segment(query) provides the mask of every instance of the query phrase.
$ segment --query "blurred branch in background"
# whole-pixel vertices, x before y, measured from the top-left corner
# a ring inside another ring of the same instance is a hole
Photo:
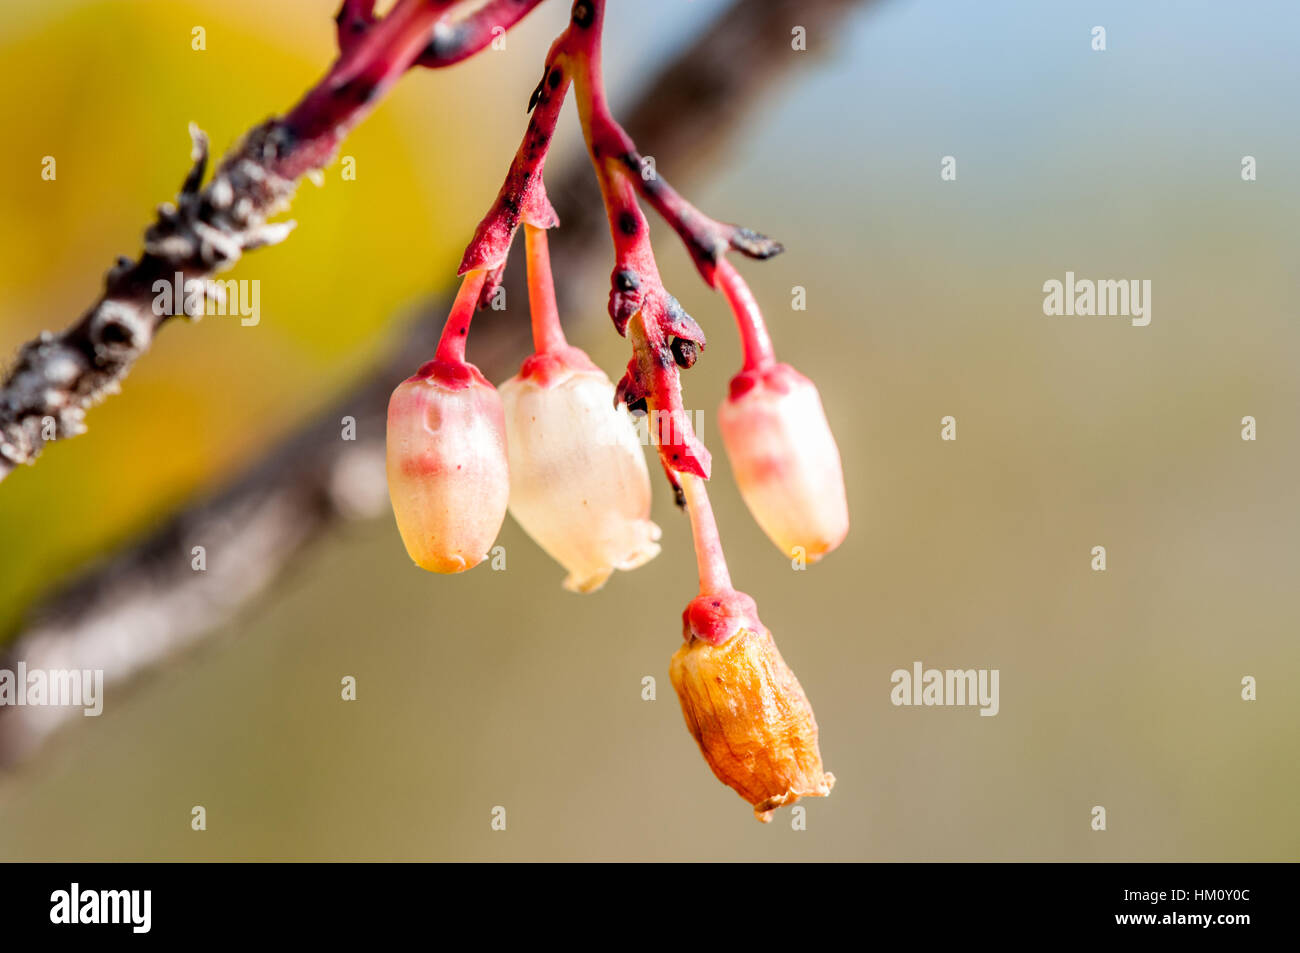
[[[226,485],[175,514],[147,538],[111,556],[31,611],[27,625],[0,658],[0,668],[14,669],[20,659],[31,669],[103,669],[106,685],[117,684],[203,638],[267,588],[310,543],[339,522],[377,517],[388,508],[383,455],[388,395],[434,347],[450,300],[436,299],[425,305],[387,357],[350,391]],[[792,52],[791,29],[796,25],[806,28],[811,52],[824,50],[840,19],[865,0],[736,0],[702,35],[658,74],[628,111],[627,131],[653,151],[658,165],[680,179],[700,176],[728,144],[745,113],[779,80],[814,53]],[[602,202],[585,160],[558,175],[549,191],[563,225],[550,238],[561,309],[576,314],[591,311],[565,305],[597,267],[608,242]],[[0,764],[10,764],[35,749],[75,708],[0,707]],[[527,319],[487,323],[476,336],[474,360],[491,380],[512,374],[511,360],[525,349],[530,331]],[[507,271],[507,301],[527,301],[519,267]],[[194,571],[192,547],[204,546],[207,570]],[[356,440],[342,440],[343,417],[354,417]]]

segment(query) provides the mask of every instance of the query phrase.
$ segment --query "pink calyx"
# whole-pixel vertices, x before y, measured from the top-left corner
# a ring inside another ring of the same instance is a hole
[[[544,387],[553,386],[576,372],[589,371],[599,371],[599,369],[583,350],[569,345],[565,345],[542,352],[531,354],[521,364],[518,377],[522,379],[531,380]]]
[[[757,632],[763,631],[755,600],[747,594],[734,589],[729,588],[710,593],[703,593],[692,600],[683,612],[683,638],[688,642],[693,638],[700,639],[716,646],[721,646],[742,630]]]
[[[809,383],[808,379],[789,364],[776,363],[752,369],[745,369],[736,374],[730,381],[729,390],[730,399],[734,401],[750,391],[755,387],[761,385],[767,390],[777,394],[788,393],[800,384]]]
[[[452,390],[461,390],[477,384],[492,386],[476,365],[467,362],[454,360],[442,360],[435,358],[422,365],[408,380],[424,380]]]

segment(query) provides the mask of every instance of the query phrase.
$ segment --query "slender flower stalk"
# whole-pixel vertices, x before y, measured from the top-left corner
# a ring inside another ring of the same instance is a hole
[[[526,224],[525,229],[528,292],[534,348],[538,354],[560,351],[568,347],[559,318],[554,289],[546,230]]]
[[[691,522],[694,547],[698,566],[700,591],[702,596],[731,591],[732,587],[730,575],[722,548],[720,537],[705,486],[705,482],[698,477],[686,476],[681,480],[686,506]]]
[[[688,604],[683,614],[683,637],[689,642],[699,639],[717,646],[722,645],[743,630],[757,630],[761,627],[755,602],[750,596],[733,588],[704,480],[693,475],[683,473],[681,481],[687,511],[690,517],[698,571],[700,594]]]
[[[435,354],[436,361],[452,365],[464,364],[468,332],[486,276],[483,271],[472,271],[464,277],[442,332]]]
[[[719,259],[715,271],[716,280],[728,302],[736,321],[742,344],[743,369],[747,371],[759,371],[771,366],[776,360],[772,343],[759,307],[747,284],[732,264],[725,259]]]

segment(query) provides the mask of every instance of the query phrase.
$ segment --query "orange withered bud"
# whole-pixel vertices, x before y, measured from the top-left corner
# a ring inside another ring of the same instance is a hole
[[[759,821],[770,822],[773,810],[804,797],[828,795],[836,779],[822,768],[815,715],[796,677],[784,662],[768,630],[759,622],[753,599],[733,590],[702,595],[691,602],[683,616],[685,644],[674,653],[669,672],[688,726],[715,776],[750,802]]]

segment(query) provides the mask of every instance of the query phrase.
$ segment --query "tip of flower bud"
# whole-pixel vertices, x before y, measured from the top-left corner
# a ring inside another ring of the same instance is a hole
[[[592,371],[605,375],[582,349],[568,345],[530,354],[521,364],[516,380],[530,380],[544,387],[553,386],[575,372]]]
[[[453,390],[463,389],[476,384],[491,388],[491,384],[476,365],[466,362],[433,359],[423,364],[407,381],[418,381],[431,382]]]
[[[651,521],[644,520],[634,523],[632,530],[638,537],[635,544],[637,548],[593,571],[572,571],[563,581],[562,586],[567,591],[584,594],[599,590],[613,574],[614,570],[631,571],[645,564],[658,555],[662,549],[657,542],[661,534],[659,527]]]
[[[716,646],[722,646],[742,630],[760,630],[764,627],[759,619],[755,600],[747,594],[733,589],[714,593],[702,594],[691,601],[683,612],[683,638],[688,642],[695,638]]]
[[[812,386],[811,381],[788,364],[782,362],[751,369],[743,369],[730,380],[728,401],[737,401],[756,387],[760,387],[768,393],[776,395],[789,393],[799,386]]]

